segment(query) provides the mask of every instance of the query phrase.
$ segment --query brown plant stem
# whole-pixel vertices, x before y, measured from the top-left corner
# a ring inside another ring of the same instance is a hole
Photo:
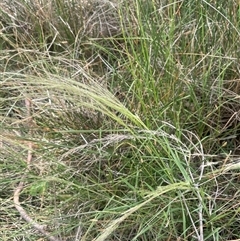
[[[13,198],[14,204],[21,217],[28,223],[36,230],[38,231],[48,239],[48,240],[53,241],[62,241],[62,240],[56,237],[51,235],[50,233],[45,230],[46,229],[46,225],[41,225],[34,221],[28,214],[21,205],[19,201],[20,194],[24,187],[24,183],[25,182],[21,181],[15,189],[14,191]],[[33,123],[32,117],[31,114],[31,101],[28,99],[25,100],[25,104],[27,111],[27,118],[30,130],[29,131],[30,134],[32,134],[31,127]],[[32,160],[32,155],[33,145],[31,141],[29,141],[28,146],[28,153],[26,163],[27,161],[27,170],[24,175],[22,180],[27,176],[27,172],[30,168],[30,164]]]

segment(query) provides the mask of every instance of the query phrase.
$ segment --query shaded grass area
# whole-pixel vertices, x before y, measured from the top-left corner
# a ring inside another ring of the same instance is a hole
[[[0,234],[3,240],[48,240],[20,217],[13,204],[13,194],[20,181],[24,181],[24,187],[20,195],[20,202],[29,215],[37,222],[46,226],[47,231],[61,240],[229,240],[239,239],[239,150],[240,146],[239,101],[239,3],[235,1],[109,1],[29,1],[19,0],[11,4],[7,1],[1,2],[0,69],[0,110],[1,116],[0,198],[2,204],[0,210]],[[32,161],[27,164],[29,150],[32,154]],[[26,104],[26,100],[32,104],[29,108]]]

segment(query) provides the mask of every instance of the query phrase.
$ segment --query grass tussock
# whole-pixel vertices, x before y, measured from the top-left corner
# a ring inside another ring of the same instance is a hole
[[[86,241],[123,240],[143,241],[154,240],[175,240],[222,241],[239,239],[239,215],[240,112],[239,97],[240,93],[239,66],[240,14],[238,1],[153,1],[137,0],[125,1],[95,0],[69,1],[57,0],[49,1],[5,0],[0,3],[0,118],[1,124],[0,147],[0,225],[0,236],[3,241],[18,240]],[[30,218],[48,232],[41,232],[19,212],[18,207],[22,207]]]

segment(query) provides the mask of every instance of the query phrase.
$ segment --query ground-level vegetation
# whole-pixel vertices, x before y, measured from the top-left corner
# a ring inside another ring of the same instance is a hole
[[[89,241],[117,240],[150,241],[185,240],[212,241],[239,240],[240,208],[239,190],[240,152],[240,47],[240,1],[206,0],[198,1],[124,0],[120,1],[108,0],[33,0],[3,0],[0,4],[0,200],[0,236],[3,241],[43,240],[60,241],[84,240]]]

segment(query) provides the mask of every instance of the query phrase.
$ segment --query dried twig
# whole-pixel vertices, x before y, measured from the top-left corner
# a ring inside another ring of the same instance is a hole
[[[48,239],[48,240],[53,241],[60,241],[62,240],[50,234],[50,233],[45,230],[46,229],[46,225],[41,225],[34,221],[28,214],[21,205],[19,201],[20,194],[24,187],[24,183],[22,180],[18,185],[14,191],[14,193],[13,198],[15,207],[19,213],[22,218],[28,223],[36,230],[38,231]],[[25,100],[25,104],[27,111],[27,116],[29,127],[29,132],[31,135],[31,127],[33,123],[33,121],[31,115],[31,101],[28,99]],[[28,148],[27,165],[27,169],[29,170],[30,165],[32,158],[32,152],[33,146],[31,140],[28,144]],[[26,172],[23,177],[23,181],[27,175]]]

